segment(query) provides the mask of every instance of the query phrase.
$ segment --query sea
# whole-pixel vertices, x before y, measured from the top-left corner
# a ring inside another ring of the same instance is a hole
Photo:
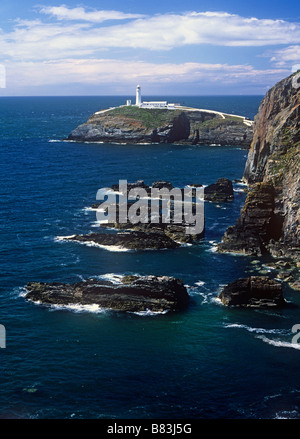
[[[6,347],[0,347],[0,418],[23,419],[277,419],[300,418],[300,377],[299,372],[300,344],[293,342],[293,326],[300,323],[300,295],[285,285],[283,291],[288,304],[283,310],[234,309],[223,306],[217,298],[224,285],[238,278],[258,274],[276,276],[264,260],[233,254],[220,254],[215,250],[227,227],[234,224],[245,201],[245,187],[241,182],[248,151],[238,146],[151,144],[144,145],[64,142],[70,132],[96,111],[125,103],[125,96],[82,96],[78,97],[0,97],[1,200],[0,249],[1,260],[0,323],[6,331]],[[178,188],[193,183],[212,184],[221,176],[234,180],[234,201],[225,203],[205,203],[205,238],[195,245],[160,251],[113,251],[72,242],[62,242],[58,237],[97,231],[96,213],[89,207],[95,202],[98,189],[111,186],[123,179],[133,182],[139,179],[150,185],[154,180],[168,180]],[[166,275],[182,279],[191,297],[190,304],[186,311],[161,313],[121,313],[100,309],[95,306],[52,307],[26,301],[24,288],[29,281],[74,283],[92,277],[118,281],[123,274]],[[173,96],[167,100],[198,108],[205,108],[254,118],[263,96]],[[157,100],[166,97],[146,97]]]

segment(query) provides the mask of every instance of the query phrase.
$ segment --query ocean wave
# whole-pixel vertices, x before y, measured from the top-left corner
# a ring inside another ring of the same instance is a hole
[[[102,308],[98,305],[97,304],[93,304],[87,305],[77,304],[59,305],[54,304],[49,306],[50,310],[54,311],[61,310],[68,310],[77,313],[87,312],[92,313],[99,314],[106,313],[110,310]],[[39,304],[41,304],[37,302],[33,303]]]
[[[284,341],[270,339],[265,336],[259,336],[255,337],[258,338],[265,342],[266,343],[276,347],[280,347],[291,348],[298,350],[300,350],[300,343],[295,343]]]
[[[284,329],[270,329],[251,327],[243,324],[239,324],[235,323],[236,324],[230,324],[223,326],[226,328],[238,328],[248,330],[246,331],[251,332],[259,334],[286,334],[290,332]]]
[[[115,252],[128,252],[135,251],[132,249],[128,249],[120,246],[114,245],[106,245],[94,243],[93,241],[87,241],[83,242],[74,240],[74,242],[76,242],[80,244],[85,245],[89,247],[94,247],[103,249],[108,251]]]
[[[299,419],[299,412],[297,410],[293,410],[289,411],[285,410],[286,411],[282,411],[277,413],[276,412],[275,419]]]
[[[119,284],[121,283],[124,276],[124,275],[113,273],[106,273],[106,274],[94,276],[95,277],[104,280],[109,281],[115,284]]]
[[[210,247],[207,249],[206,250],[207,252],[216,253],[218,248],[218,245],[216,241],[209,241]]]
[[[144,311],[130,312],[127,313],[133,314],[144,317],[149,316],[153,316],[162,315],[166,314],[169,310],[159,311],[152,311],[148,309]]]
[[[224,306],[221,300],[218,296],[213,295],[210,299],[210,302],[217,305],[222,306]]]
[[[85,207],[81,210],[84,212],[95,212],[95,210],[98,210],[94,207],[89,206]]]
[[[215,303],[220,304],[221,302],[216,295],[215,292],[205,286],[206,282],[200,280],[196,282],[195,282],[193,286],[188,285],[184,285],[187,289],[190,296],[197,296],[202,299],[201,300],[201,304],[208,304]]]
[[[71,235],[61,236],[56,236],[54,239],[54,241],[59,241],[59,242],[67,240],[68,238],[72,238],[76,236],[75,234]]]
[[[74,242],[91,247],[95,247],[104,249],[113,252],[126,252],[135,251],[132,249],[128,249],[120,246],[114,245],[105,245],[96,243],[92,241],[85,241],[73,240],[70,242]],[[73,238],[77,235],[71,235],[67,236],[57,236],[53,239],[58,242],[69,242],[68,238]]]
[[[13,297],[14,296],[16,298],[21,297],[25,297],[27,293],[27,289],[24,287],[17,287],[13,288],[13,289],[11,293]]]

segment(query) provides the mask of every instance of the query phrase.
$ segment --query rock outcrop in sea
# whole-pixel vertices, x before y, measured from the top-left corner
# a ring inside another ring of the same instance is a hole
[[[289,258],[294,268],[292,285],[299,285],[300,241],[300,70],[294,74],[283,80],[270,89],[262,101],[255,119],[253,141],[250,148],[243,178],[249,186],[249,191],[245,204],[235,225],[228,228],[219,247],[219,251],[244,253],[250,255],[259,255],[267,254],[277,258]]]
[[[60,239],[67,241],[73,241],[85,243],[91,243],[101,247],[126,249],[129,250],[152,250],[173,249],[179,247],[180,243],[177,242],[158,229],[157,230],[149,231],[133,230],[114,233],[91,233],[83,235],[74,235]],[[108,224],[109,228],[113,226],[112,224]],[[115,226],[119,228],[119,225]]]
[[[151,249],[169,249],[178,247],[183,244],[193,244],[203,238],[205,233],[204,228],[198,233],[186,233],[186,228],[192,225],[184,223],[184,215],[182,215],[182,223],[165,223],[162,219],[162,212],[160,209],[159,216],[154,224],[151,220],[151,202],[148,206],[148,222],[141,222],[133,224],[131,221],[123,222],[119,222],[119,205],[117,201],[116,208],[116,222],[101,223],[101,229],[114,229],[120,231],[115,234],[107,234],[102,232],[83,235],[74,235],[63,239],[65,240],[92,243],[102,246],[117,246],[126,249],[144,250]],[[234,196],[232,182],[226,178],[219,178],[217,182],[207,186],[204,190],[204,201],[224,202],[233,200]],[[145,189],[146,193],[150,197],[152,188],[162,189],[163,188],[170,190],[174,188],[173,184],[168,181],[154,181],[150,187],[141,180],[131,183],[127,183],[127,196],[130,189],[141,188]],[[110,189],[119,193],[119,185],[113,184]],[[94,203],[91,207],[97,210],[101,205],[101,203]],[[170,200],[170,215],[172,216],[174,205]],[[134,201],[127,201],[127,209],[130,209]],[[194,215],[196,208],[195,203],[192,206]],[[183,214],[184,212],[184,206],[182,202],[181,207]],[[184,189],[180,189],[181,193],[184,194]],[[195,187],[202,186],[201,184],[196,184]],[[188,190],[192,190],[191,186]]]
[[[249,278],[240,278],[225,286],[219,296],[219,298],[224,305],[229,306],[243,307],[260,308],[280,308],[284,306],[286,302],[283,296],[282,284],[275,280],[262,276],[252,276]]]
[[[97,305],[101,308],[118,311],[141,312],[160,312],[182,310],[186,308],[189,302],[189,297],[186,288],[181,280],[172,277],[164,276],[124,276],[120,283],[114,283],[110,281],[94,278],[73,284],[30,282],[26,286],[26,299],[35,302],[47,305],[58,305],[62,306],[75,305]]]
[[[221,178],[217,180],[217,182],[207,186],[204,189],[204,201],[221,202],[232,201],[234,197],[234,195],[232,181],[226,178]]]
[[[148,109],[131,106],[121,106],[121,107],[100,111],[92,115],[87,122],[79,126],[71,132],[66,140],[85,142],[130,143],[169,143],[237,145],[249,148],[253,135],[252,122],[241,116],[234,116],[219,112],[191,109],[183,107],[174,110],[166,109]]]

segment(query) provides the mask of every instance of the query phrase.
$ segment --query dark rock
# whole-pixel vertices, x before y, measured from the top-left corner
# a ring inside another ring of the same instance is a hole
[[[165,188],[169,190],[171,190],[175,187],[168,181],[156,181],[152,183],[152,187],[155,188],[160,189]]]
[[[232,183],[229,179],[225,178],[219,178],[216,183],[209,185],[208,186],[204,188],[204,200],[207,201],[220,202],[224,202],[233,200],[234,196],[233,188]]]
[[[121,280],[122,283],[125,284],[130,284],[134,281],[138,279],[139,277],[135,275],[125,275]]]
[[[300,261],[300,89],[298,85],[300,80],[300,70],[287,78],[282,80],[269,90],[262,101],[255,119],[253,141],[248,155],[243,178],[250,186],[245,205],[235,226],[228,228],[219,247],[220,251],[240,251],[250,254],[258,255],[265,253],[277,258],[285,257]]]
[[[150,234],[157,233],[160,237],[162,233],[167,237],[173,241],[178,244],[191,244],[204,238],[205,233],[204,229],[202,232],[196,234],[186,233],[186,229],[189,225],[184,224],[180,224],[156,223],[150,223],[142,224],[144,223],[132,224],[130,222],[124,223],[115,223],[101,224],[101,228],[114,228],[117,230],[128,230],[132,231],[141,232],[147,235],[147,234],[152,233]]]
[[[140,312],[145,311],[160,312],[172,310],[182,310],[189,304],[189,297],[186,289],[182,281],[171,277],[143,276],[139,277],[133,276],[129,281],[128,277],[124,283],[116,284],[109,281],[104,281],[97,279],[91,279],[73,284],[29,282],[26,287],[27,292],[26,299],[44,304],[53,305],[68,305],[72,304],[89,305],[95,304],[102,308],[120,311]]]
[[[143,250],[154,249],[158,250],[163,249],[173,249],[179,247],[180,245],[165,234],[159,231],[152,232],[132,231],[125,231],[127,232],[109,233],[92,233],[84,235],[76,235],[64,238],[67,241],[72,241],[92,243],[102,246],[117,246],[125,249],[136,250]]]
[[[127,185],[127,191],[128,193],[131,189],[138,188],[149,189],[149,186],[145,184],[143,180],[137,180],[137,181],[132,183],[128,182]],[[115,191],[119,191],[119,184],[114,184],[110,187]]]
[[[223,237],[222,242],[218,247],[219,252],[232,252],[260,256],[267,252],[266,247],[266,243],[279,234],[277,227],[275,227],[276,221],[276,217],[274,211],[274,189],[271,183],[262,183],[256,185],[248,194],[244,207],[241,212],[241,216],[238,218],[235,226],[229,226]]]
[[[283,297],[282,287],[281,283],[267,277],[261,276],[253,276],[249,278],[242,278],[228,284],[219,295],[219,298],[225,306],[231,306],[250,307],[261,308],[269,307],[278,308],[283,307],[286,303]]]

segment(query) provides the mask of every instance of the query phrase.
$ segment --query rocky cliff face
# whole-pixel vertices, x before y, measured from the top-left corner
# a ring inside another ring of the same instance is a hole
[[[126,106],[96,113],[90,117],[86,123],[81,125],[71,132],[67,140],[98,142],[135,143],[168,143],[209,144],[250,146],[253,134],[252,125],[242,117],[230,116],[215,112],[204,111],[155,109],[145,109],[132,106]]]
[[[269,253],[274,256],[287,256],[299,260],[300,234],[300,71],[274,85],[266,95],[261,103],[254,125],[254,136],[249,152],[244,174],[244,179],[249,185],[249,192],[243,209],[235,226],[228,228],[219,249],[221,251],[232,251],[259,255],[265,253]]]

